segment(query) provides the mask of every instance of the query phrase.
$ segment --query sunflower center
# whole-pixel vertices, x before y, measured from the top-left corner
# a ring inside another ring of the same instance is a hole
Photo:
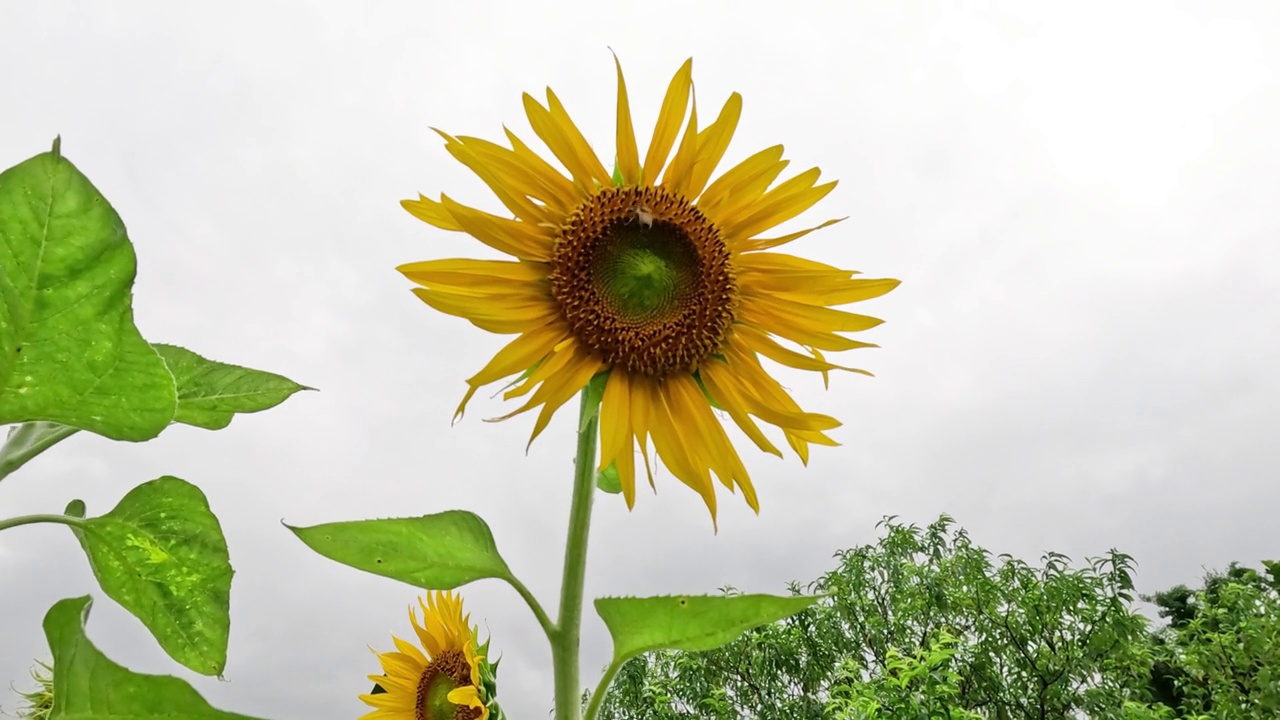
[[[447,699],[448,694],[458,687],[471,684],[470,667],[463,652],[458,650],[446,650],[430,660],[420,675],[416,693],[415,716],[416,720],[472,720],[481,716],[480,709],[457,705]]]
[[[560,229],[551,260],[550,288],[575,336],[609,363],[637,373],[659,377],[678,372],[690,372],[719,349],[733,321],[738,293],[728,251],[716,227],[686,199],[655,187],[606,188],[576,209]]]

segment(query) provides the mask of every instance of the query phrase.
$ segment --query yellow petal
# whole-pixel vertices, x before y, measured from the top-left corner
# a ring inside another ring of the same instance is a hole
[[[532,225],[547,224],[556,224],[563,216],[533,201],[521,193],[516,192],[494,172],[494,168],[475,153],[472,148],[465,145],[459,140],[437,129],[432,129],[446,140],[446,150],[484,182],[508,210],[519,219]]]
[[[684,135],[674,157],[662,177],[662,186],[671,193],[678,196],[686,196],[686,191],[694,165],[697,159],[698,147],[697,113],[696,104],[696,92],[692,92],[690,117]]]
[[[554,121],[560,126],[563,135],[571,144],[575,154],[587,168],[593,180],[601,186],[606,187],[610,186],[612,182],[610,174],[576,125],[572,120],[561,102],[551,89],[547,87],[548,108]]]
[[[836,186],[836,182],[813,186],[821,171],[817,168],[813,168],[780,184],[751,204],[732,209],[721,210],[720,218],[722,233],[726,243],[739,244],[761,232],[793,218],[810,208],[829,193]]]
[[[646,397],[642,400],[649,408],[653,421],[649,429],[652,435],[656,452],[674,476],[701,495],[715,522],[716,508],[716,498],[708,469],[699,463],[695,463],[689,452],[689,444],[701,442],[701,438],[685,436],[680,429],[687,430],[685,418],[673,412],[668,395],[667,384],[678,382],[681,376],[674,376],[666,379],[663,384],[645,383]]]
[[[698,155],[685,190],[688,198],[698,197],[706,187],[709,180],[726,151],[740,118],[742,103],[741,95],[735,92],[728,99],[716,120],[698,135]]]
[[[868,329],[882,323],[879,319],[832,309],[811,306],[774,297],[757,296],[743,291],[739,308],[739,321],[804,346],[830,351],[842,351],[867,346],[863,343],[840,336],[836,332],[850,332]]]
[[[721,223],[727,209],[731,210],[739,205],[753,202],[763,195],[773,181],[783,172],[790,162],[781,159],[783,147],[779,145],[761,151],[744,160],[711,183],[698,200],[697,207],[717,224]]]
[[[624,371],[616,368],[610,372],[603,395],[600,411],[600,435],[601,463],[598,469],[602,471],[613,465],[618,473],[621,489],[629,509],[633,508],[635,500],[634,446],[631,422],[631,405],[630,376]]]
[[[525,287],[521,292],[536,291],[545,280],[549,272],[549,266],[544,263],[536,263],[470,259],[443,259],[408,263],[395,268],[410,280],[428,287],[445,286],[457,291],[469,291],[474,294],[510,293],[513,285]]]
[[[446,195],[441,195],[441,203],[448,211],[457,225],[469,234],[498,251],[521,259],[546,262],[550,260],[554,231],[525,222],[496,216],[455,202]]]
[[[779,246],[791,242],[812,232],[833,225],[848,218],[835,218],[826,221],[818,225],[799,231],[773,238],[755,238],[740,242],[739,246],[742,252],[747,252],[763,250]]]
[[[479,138],[460,136],[456,139],[490,168],[498,181],[518,195],[524,195],[546,204],[561,214],[567,214],[577,202],[578,196],[572,183],[561,174],[545,164],[532,163],[514,150]]]
[[[541,156],[534,151],[509,129],[504,126],[504,132],[519,160],[541,176],[547,177],[554,176],[560,177],[566,189],[570,192],[576,203],[588,197],[587,189],[580,187],[564,176],[561,171],[554,167]]]
[[[731,492],[740,487],[749,506],[758,513],[759,508],[755,492],[745,468],[741,460],[703,393],[691,375],[669,379],[666,385],[669,404],[675,417],[687,419],[695,432],[691,433],[701,442],[688,442],[691,456],[699,466],[709,467]]]
[[[614,58],[617,71],[617,115],[616,148],[618,166],[624,185],[635,185],[639,183],[641,174],[637,145],[627,92],[620,62],[615,53]]]
[[[575,142],[575,138],[582,138],[574,125],[564,116],[565,122],[562,124],[553,111],[546,108],[526,92],[523,96],[524,107],[531,126],[538,136],[570,173],[577,185],[587,191],[593,190],[598,180],[594,166],[600,166],[599,161],[587,146],[581,150]],[[548,97],[555,97],[548,88]],[[582,139],[582,146],[586,145]]]
[[[644,160],[642,185],[654,185],[662,170],[682,124],[685,114],[692,82],[692,61],[690,57],[679,69],[670,83],[659,112],[653,135]]]
[[[445,313],[466,319],[481,329],[498,334],[507,334],[527,332],[558,319],[558,311],[552,303],[537,301],[513,303],[509,297],[489,298],[455,294],[440,290],[425,288],[412,288],[413,293],[433,308]]]
[[[787,348],[776,342],[761,330],[744,324],[735,327],[735,334],[739,336],[746,347],[780,364],[799,369],[825,373],[834,370],[842,370],[870,376],[869,372],[860,369],[833,364],[826,361],[819,356],[815,357],[801,354]]]
[[[713,370],[707,370],[708,364],[724,364],[720,359],[712,359],[700,366],[699,375],[711,396],[730,416],[739,427],[762,451],[782,457],[781,451],[768,440],[759,427],[748,415],[748,402],[743,399],[735,386],[719,382],[722,374]]]
[[[438,228],[451,231],[462,231],[461,227],[453,220],[452,216],[444,206],[440,203],[420,195],[418,200],[402,200],[400,205],[415,217]]]
[[[454,414],[454,422],[463,415],[467,403],[479,388],[530,368],[547,356],[555,346],[568,336],[568,328],[557,321],[534,328],[522,334],[503,348],[476,374],[467,380],[469,387],[467,392]]]

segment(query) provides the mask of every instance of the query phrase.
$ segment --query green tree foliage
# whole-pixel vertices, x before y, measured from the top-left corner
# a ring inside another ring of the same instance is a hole
[[[1227,720],[1280,717],[1280,562],[1264,561],[1263,573],[1232,563],[1224,573],[1209,572],[1200,591],[1180,585],[1147,598],[1170,623],[1152,636],[1153,658],[1150,686],[1154,701],[1175,711],[1174,717],[1197,717],[1202,715]]]
[[[729,646],[706,653],[658,652],[633,660],[624,667],[604,704],[603,717],[618,720],[673,720],[680,718],[783,720],[830,717],[829,703],[855,685],[862,701],[904,708],[894,689],[947,688],[947,712],[970,711],[988,719],[1063,718],[1083,714],[1116,717],[1127,700],[1146,699],[1135,693],[1132,679],[1149,667],[1145,619],[1132,609],[1132,558],[1116,550],[1076,568],[1061,554],[1048,553],[1037,567],[1007,555],[995,557],[975,544],[945,515],[925,529],[888,518],[880,524],[884,536],[877,543],[838,553],[839,567],[803,589],[809,593],[829,595],[821,603],[782,622],[754,630]],[[880,717],[961,717],[965,715],[884,714]],[[904,673],[913,679],[899,688]]]

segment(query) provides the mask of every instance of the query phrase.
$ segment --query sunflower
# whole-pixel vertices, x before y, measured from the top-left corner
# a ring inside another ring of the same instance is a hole
[[[360,699],[376,709],[362,716],[361,720],[487,720],[490,714],[482,688],[482,667],[486,659],[478,651],[475,632],[462,612],[462,599],[449,592],[436,592],[419,601],[424,620],[419,624],[416,611],[411,605],[409,612],[410,620],[425,653],[409,642],[393,636],[397,651],[376,653],[384,674],[367,676],[384,691],[360,695]]]
[[[789,367],[821,373],[825,382],[833,369],[869,373],[828,362],[823,353],[874,346],[842,335],[875,327],[881,320],[832,307],[877,297],[897,287],[898,280],[854,278],[855,272],[772,250],[838,220],[771,238],[760,234],[803,213],[831,191],[836,182],[820,183],[817,167],[775,184],[787,164],[780,144],[758,152],[711,180],[738,124],[742,96],[733,92],[712,124],[700,129],[692,84],[692,59],[685,62],[669,84],[646,154],[639,155],[622,68],[617,67],[616,170],[608,172],[550,87],[545,105],[526,93],[522,102],[533,130],[567,171],[566,176],[507,129],[508,145],[440,132],[448,152],[482,179],[513,217],[500,216],[460,204],[446,195],[401,202],[412,215],[440,229],[464,232],[514,260],[446,259],[405,264],[397,269],[420,286],[413,291],[433,309],[464,318],[486,331],[517,336],[472,378],[454,420],[479,388],[519,374],[503,398],[529,397],[509,417],[540,407],[529,443],[541,433],[554,413],[599,373],[608,373],[600,410],[600,469],[615,468],[629,509],[635,501],[635,446],[639,446],[650,485],[654,486],[649,446],[672,474],[701,495],[715,520],[716,498],[712,474],[731,491],[740,488],[747,503],[758,513],[758,502],[750,477],[714,409],[722,410],[760,450],[782,456],[756,420],[776,426],[806,465],[810,444],[837,445],[826,433],[840,424],[834,417],[804,411],[762,364],[761,357]]]

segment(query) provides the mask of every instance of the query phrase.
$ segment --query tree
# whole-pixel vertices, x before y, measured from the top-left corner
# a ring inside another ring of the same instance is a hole
[[[1201,589],[1193,592],[1183,584],[1146,598],[1158,606],[1160,615],[1170,623],[1153,634],[1154,648],[1150,683],[1153,700],[1174,710],[1176,718],[1204,714],[1224,720],[1264,717],[1280,717],[1280,563],[1265,560],[1263,573],[1232,563],[1224,573],[1208,572]]]
[[[1057,552],[1044,555],[1038,568],[1007,555],[992,558],[946,515],[924,529],[887,518],[877,526],[884,532],[879,542],[838,553],[839,566],[802,590],[830,596],[804,613],[749,633],[728,647],[704,653],[656,652],[631,661],[620,674],[605,701],[602,716],[614,720],[674,720],[682,718],[780,720],[822,719],[835,689],[860,684],[888,691],[904,671],[903,658],[930,669],[918,678],[945,671],[955,682],[954,709],[1000,719],[1065,718],[1084,711],[1098,717],[1119,717],[1126,700],[1144,700],[1132,679],[1151,667],[1144,619],[1132,609],[1132,558],[1114,550],[1077,568]],[[942,646],[950,652],[944,666],[927,664]],[[871,701],[897,702],[887,695]]]

